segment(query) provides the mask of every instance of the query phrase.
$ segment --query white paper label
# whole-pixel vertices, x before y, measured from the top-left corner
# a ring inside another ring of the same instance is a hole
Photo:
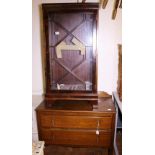
[[[99,135],[99,130],[96,130],[96,135]]]

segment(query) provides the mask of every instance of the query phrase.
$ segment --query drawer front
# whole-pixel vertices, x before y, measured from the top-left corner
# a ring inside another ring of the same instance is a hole
[[[80,116],[54,116],[50,115],[42,114],[40,118],[41,122],[41,127],[46,128],[70,128],[93,129],[97,129],[95,128],[102,129],[112,129],[112,116],[98,117]]]
[[[67,145],[85,146],[95,146],[110,147],[111,145],[111,132],[106,132],[100,131],[100,134],[98,135],[96,135],[96,131],[81,131],[75,130],[77,131],[71,130],[43,130],[41,131],[42,139],[43,140],[44,140],[46,144],[50,144]]]

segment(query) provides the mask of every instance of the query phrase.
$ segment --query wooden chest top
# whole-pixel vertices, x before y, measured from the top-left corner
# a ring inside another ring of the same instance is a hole
[[[70,113],[80,113],[82,110],[82,114],[97,113],[97,114],[101,113],[102,114],[103,112],[110,113],[115,113],[115,108],[113,102],[111,98],[100,98],[96,101],[92,101],[80,100],[81,101],[75,100],[62,100],[54,101],[52,105],[52,107],[46,107],[45,101],[42,102],[36,109],[36,111],[43,111],[61,112],[65,112],[63,111]],[[94,103],[92,102],[96,102],[99,104]]]

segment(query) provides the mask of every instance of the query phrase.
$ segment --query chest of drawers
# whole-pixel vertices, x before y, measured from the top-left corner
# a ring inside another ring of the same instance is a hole
[[[52,108],[48,108],[46,107],[44,102],[39,105],[36,110],[37,114],[37,120],[39,136],[39,140],[44,140],[46,145],[66,145],[80,147],[103,147],[112,150],[113,146],[114,133],[115,121],[115,109],[113,103],[111,99],[99,99],[98,104],[94,106],[90,104],[86,104],[87,105],[82,106],[77,103],[76,102],[69,105],[66,104],[62,106],[61,104],[59,105],[53,106]],[[86,101],[82,101],[84,102],[86,103]]]

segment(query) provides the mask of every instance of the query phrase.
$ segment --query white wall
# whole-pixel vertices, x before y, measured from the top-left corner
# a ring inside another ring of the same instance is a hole
[[[99,24],[98,43],[98,90],[101,91],[105,91],[109,93],[110,94],[117,89],[117,79],[118,73],[117,69],[118,65],[118,53],[117,44],[123,43],[122,42],[122,24],[121,9],[118,9],[117,15],[115,20],[114,20],[111,19],[113,6],[113,1],[115,0],[109,0],[106,9],[100,9],[99,12]]]
[[[117,84],[117,65],[118,63],[117,58],[118,60],[117,54],[118,50],[117,49],[117,44],[122,42],[121,41],[121,9],[118,9],[118,12],[115,20],[111,19],[113,4],[113,0],[109,0],[106,9],[100,9],[99,14],[99,21],[98,42],[98,90],[101,91],[105,91],[111,94],[113,90],[114,91],[116,90]],[[33,60],[32,61],[32,84],[33,82],[32,89],[32,94],[35,95],[41,95],[43,92],[43,80],[42,71],[41,50],[41,30],[40,19],[39,8],[39,4],[44,3],[54,3],[71,2],[78,2],[75,0],[58,0],[60,1],[54,0],[33,0],[33,10],[32,17],[33,21],[32,34],[33,39],[32,56]],[[97,2],[97,0],[87,0],[87,2]]]
[[[38,140],[38,133],[36,119],[36,112],[35,111],[36,107],[40,104],[43,99],[43,96],[39,95],[33,95],[32,98],[32,139],[34,140]]]

